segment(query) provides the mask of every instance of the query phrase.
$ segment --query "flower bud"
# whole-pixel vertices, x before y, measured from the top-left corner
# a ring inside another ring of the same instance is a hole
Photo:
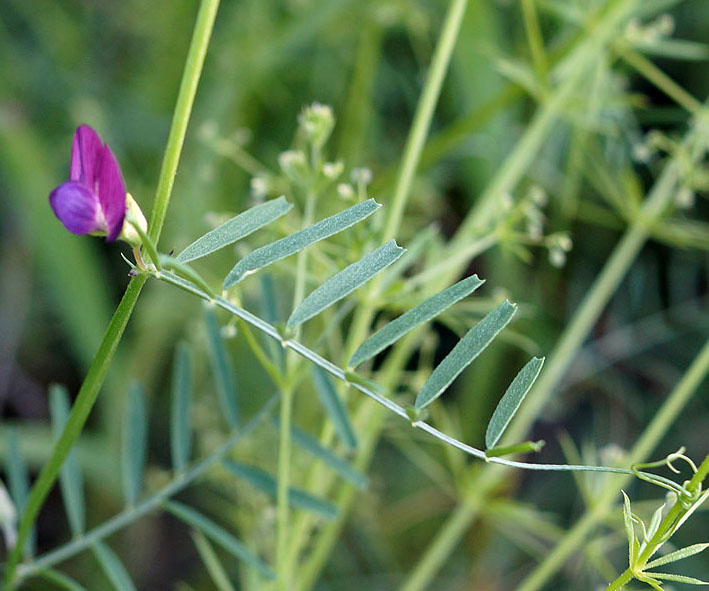
[[[299,117],[300,127],[307,139],[315,148],[320,149],[325,143],[329,137],[333,129],[335,121],[332,109],[330,106],[314,102],[303,110]]]
[[[130,220],[136,222],[144,232],[147,232],[148,226],[147,221],[142,211],[137,203],[130,193],[126,193],[126,214],[122,229],[119,238],[134,246],[142,245],[142,241],[138,232],[133,225]]]
[[[300,150],[287,150],[279,155],[278,161],[281,168],[288,177],[293,181],[299,184],[304,184],[307,180],[309,176],[309,168],[305,154]]]

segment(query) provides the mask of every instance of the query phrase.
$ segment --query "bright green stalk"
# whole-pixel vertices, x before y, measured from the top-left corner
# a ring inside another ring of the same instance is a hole
[[[7,589],[13,589],[15,572],[28,536],[42,506],[56,479],[61,467],[74,443],[79,436],[94,404],[107,373],[113,357],[147,276],[138,276],[131,280],[118,307],[115,312],[80,389],[69,417],[50,457],[38,476],[19,522],[17,543],[10,554],[5,570],[4,582]],[[211,32],[219,0],[203,0],[198,15],[182,79],[172,126],[160,175],[156,199],[148,234],[157,242],[161,232],[184,139],[186,129]]]
[[[536,74],[541,84],[546,85],[548,66],[544,47],[544,43],[539,22],[535,4],[535,0],[522,0],[522,7],[525,27]]]
[[[157,187],[155,200],[151,215],[148,233],[155,243],[158,244],[168,207],[190,117],[199,81],[201,77],[204,62],[220,0],[202,0],[197,17],[182,77]]]
[[[398,181],[392,203],[389,205],[388,216],[382,237],[383,241],[396,238],[406,204],[410,195],[410,190],[432,120],[434,110],[439,98],[443,80],[447,71],[468,0],[452,0],[442,30],[433,58],[427,81],[417,106],[402,162]]]
[[[590,533],[606,516],[618,498],[618,492],[631,478],[622,475],[610,478],[592,508],[571,528],[557,545],[533,571],[521,583],[517,591],[533,591],[542,587],[555,572],[567,562],[569,556],[587,540]],[[645,461],[685,406],[693,394],[709,373],[709,340],[703,347],[691,365],[669,395],[661,408],[628,454],[627,463],[632,464]]]
[[[698,100],[645,57],[641,54],[629,48],[624,48],[621,52],[622,58],[644,77],[691,114],[695,115],[701,110],[702,106]]]
[[[290,350],[286,360],[287,384],[282,390],[282,398],[280,408],[280,419],[278,465],[277,496],[276,586],[278,590],[286,591],[291,577],[290,572],[289,550],[290,508],[288,499],[290,482],[291,448],[291,428],[293,409],[293,400],[295,392],[295,374],[297,370],[297,360]],[[306,249],[300,251],[297,256],[296,281],[293,300],[293,310],[297,308],[304,298],[308,251]],[[304,229],[312,223],[317,195],[310,189],[307,194],[303,222]],[[319,150],[315,150],[311,164],[314,171],[318,169],[320,157]],[[296,330],[296,338],[300,331],[299,326]]]

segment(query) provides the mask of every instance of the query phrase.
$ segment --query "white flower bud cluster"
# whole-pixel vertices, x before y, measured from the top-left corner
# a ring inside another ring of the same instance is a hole
[[[309,165],[305,153],[301,150],[287,150],[279,155],[278,159],[280,167],[289,178],[289,179],[298,184],[304,184],[308,181],[310,174]]]
[[[651,45],[669,36],[674,32],[675,24],[673,17],[668,14],[662,14],[653,21],[646,23],[641,23],[638,19],[634,19],[629,22],[625,31],[625,37],[627,41],[633,45],[644,46]]]
[[[549,261],[552,266],[559,268],[563,267],[565,265],[567,257],[567,253],[570,252],[573,246],[572,240],[568,234],[564,232],[556,232],[558,233],[551,234],[545,239],[546,245],[549,251]]]
[[[300,128],[309,143],[311,143],[315,148],[320,149],[327,141],[334,127],[335,121],[333,111],[331,107],[314,101],[310,106],[304,108],[299,117]]]
[[[265,199],[269,193],[271,186],[270,179],[264,175],[259,175],[252,178],[250,182],[251,195],[254,200],[259,202]]]

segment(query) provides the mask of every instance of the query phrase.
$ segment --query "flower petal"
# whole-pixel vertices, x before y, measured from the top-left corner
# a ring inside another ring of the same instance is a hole
[[[67,181],[53,190],[49,197],[50,204],[56,216],[72,234],[86,234],[99,231],[106,231],[106,226],[96,197],[91,190],[81,183],[73,181]]]
[[[95,189],[95,185],[98,175],[98,167],[102,146],[101,140],[97,133],[89,126],[85,125],[80,125],[75,132],[72,147],[72,155],[70,169],[70,180],[82,182],[92,189]]]
[[[108,146],[103,146],[100,157],[98,176],[98,187],[97,191],[99,203],[108,228],[106,241],[110,242],[115,240],[121,232],[123,226],[126,210],[126,189],[119,166],[115,157]]]

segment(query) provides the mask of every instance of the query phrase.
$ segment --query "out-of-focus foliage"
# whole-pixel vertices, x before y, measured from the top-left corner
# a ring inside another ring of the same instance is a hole
[[[677,159],[682,180],[669,218],[657,225],[536,423],[531,438],[545,439],[548,462],[579,454],[586,463],[607,462],[633,445],[708,336],[709,316],[706,311],[709,238],[706,159],[694,167],[680,142],[709,91],[709,4],[704,0],[470,1],[397,242],[411,249],[429,228],[432,237],[420,257],[429,261],[487,194],[510,219],[467,269],[486,279],[488,291],[441,317],[429,341],[398,381],[402,392],[417,392],[455,341],[505,296],[518,303],[520,320],[459,378],[444,402],[431,406],[432,418],[459,438],[481,448],[487,421],[513,375],[530,355],[549,354],[667,162]],[[92,124],[109,143],[120,161],[129,191],[149,211],[197,6],[194,0],[99,2],[76,0],[0,0],[0,466],[12,464],[11,426],[34,476],[52,447],[48,385],[59,382],[75,394],[128,278],[123,246],[66,234],[47,204],[48,192],[66,176],[72,132],[79,123]],[[418,0],[248,0],[222,2],[160,246],[180,252],[196,238],[264,198],[286,192],[278,156],[300,140],[292,136],[303,105],[318,101],[332,105],[337,121],[328,149],[330,159],[343,161],[346,181],[354,167],[369,167],[374,177],[368,194],[386,207],[391,203],[397,170],[447,3]],[[231,396],[238,389],[239,411],[250,416],[274,389],[237,325],[204,331],[202,306],[181,293],[152,281],[143,295],[77,453],[88,497],[86,524],[98,524],[122,507],[120,456],[123,415],[131,403],[133,379],[145,384],[147,416],[146,489],[155,491],[186,458],[169,450],[172,358],[179,337],[192,342],[194,446],[175,433],[183,448],[199,456],[215,449],[224,416],[234,420]],[[430,443],[402,423],[390,422],[371,454],[368,489],[360,493],[319,579],[319,590],[394,589],[405,581],[478,472],[458,453]],[[511,589],[549,553],[602,487],[603,478],[546,473],[513,473],[488,493],[474,526],[464,529],[430,589]],[[238,568],[204,527],[192,536],[177,519],[148,516],[94,550],[103,570],[88,554],[69,561],[64,570],[91,590],[102,586],[119,555],[138,589],[207,589]],[[273,526],[268,498],[217,476],[187,499],[207,514],[256,540],[249,550],[262,554]],[[593,532],[546,589],[593,588],[623,569],[621,513],[615,511],[611,530]],[[665,437],[663,450],[686,445],[692,454],[705,455],[709,394],[703,385]],[[58,487],[40,519],[36,541],[39,554],[66,542],[70,536]],[[251,279],[241,298],[272,322],[288,317],[259,282]],[[275,458],[272,440],[259,431],[238,453],[239,461],[257,466]],[[316,392],[299,391],[295,415],[300,425],[320,424]],[[590,68],[574,78],[569,52],[605,31],[610,37],[594,54],[576,56]],[[215,286],[235,261],[228,247],[199,271]],[[319,201],[316,220],[332,215],[349,205],[333,186]],[[705,539],[706,514],[684,526],[677,548]],[[520,163],[509,158],[521,144],[531,159],[509,188],[491,193]],[[620,4],[630,6],[621,27],[599,31],[607,14]],[[409,278],[391,312],[408,310],[407,291],[428,282]],[[238,383],[212,382],[210,366],[236,370]],[[269,290],[291,292],[287,268]],[[708,570],[699,557],[685,571],[701,578]],[[540,116],[553,110],[553,124],[541,127]],[[569,431],[580,451],[562,437]],[[322,337],[340,346],[339,335]],[[293,472],[306,465],[298,455]],[[227,346],[214,352],[214,338]]]

